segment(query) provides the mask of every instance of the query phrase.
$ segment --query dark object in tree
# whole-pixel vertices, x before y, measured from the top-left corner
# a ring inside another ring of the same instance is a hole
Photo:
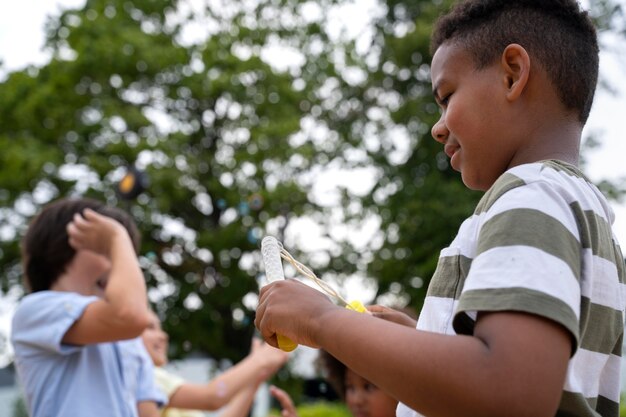
[[[142,171],[138,169],[134,166],[130,166],[127,172],[124,176],[118,183],[116,189],[120,197],[125,200],[132,200],[134,199],[148,188],[149,182],[147,175]]]

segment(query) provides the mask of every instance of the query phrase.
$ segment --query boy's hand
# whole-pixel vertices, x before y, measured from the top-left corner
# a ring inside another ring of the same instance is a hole
[[[289,395],[283,390],[275,386],[270,386],[270,393],[280,404],[282,409],[281,414],[282,417],[298,417],[294,404]]]
[[[278,347],[276,334],[280,334],[287,337],[296,343],[319,348],[315,338],[318,328],[325,324],[322,316],[332,310],[341,308],[336,306],[322,293],[296,280],[283,280],[266,285],[260,290],[259,301],[256,313],[255,324],[263,337],[271,346]]]
[[[117,221],[107,216],[102,215],[90,209],[85,209],[82,216],[79,213],[75,214],[73,219],[67,226],[69,241],[70,246],[76,250],[89,250],[105,256],[110,256],[111,249],[116,239],[130,239],[124,227]]]
[[[371,305],[366,307],[369,312],[374,316],[391,322],[410,327],[415,328],[417,323],[414,319],[405,313],[398,310],[383,306],[379,305]]]

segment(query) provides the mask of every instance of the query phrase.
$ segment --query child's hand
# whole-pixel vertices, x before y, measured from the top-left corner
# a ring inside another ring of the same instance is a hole
[[[90,250],[105,256],[109,256],[113,245],[116,239],[126,239],[130,240],[125,228],[117,221],[107,216],[102,215],[90,209],[84,209],[82,217],[79,213],[75,214],[73,219],[67,226],[69,241],[70,246],[76,250]]]
[[[318,328],[325,325],[323,316],[327,313],[341,308],[334,305],[327,296],[312,288],[295,280],[283,280],[266,285],[260,290],[259,301],[256,313],[255,324],[266,341],[271,345],[277,347],[277,334],[287,337],[296,343],[318,348],[315,338]]]
[[[294,404],[289,395],[283,390],[275,386],[270,386],[270,393],[280,404],[282,409],[281,414],[282,417],[298,417]]]
[[[281,367],[286,363],[289,357],[289,353],[273,347],[256,337],[252,341],[252,346],[250,356],[259,362],[264,371],[261,379],[265,380],[272,375]]]
[[[414,319],[405,313],[391,308],[379,305],[371,305],[366,307],[369,312],[374,316],[392,322],[402,325],[410,327],[415,328],[417,323]]]

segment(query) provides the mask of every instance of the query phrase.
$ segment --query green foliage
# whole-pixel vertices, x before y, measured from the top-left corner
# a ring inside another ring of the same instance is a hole
[[[15,400],[13,404],[13,417],[28,417],[28,414],[24,400],[22,396],[18,396]]]
[[[440,115],[432,97],[428,67],[430,61],[429,38],[435,18],[452,2],[448,1],[435,3],[428,1],[408,2],[387,0],[387,14],[376,22],[377,32],[372,47],[381,51],[378,64],[374,70],[370,68],[364,96],[377,98],[368,103],[365,99],[366,113],[372,109],[379,109],[389,114],[389,119],[375,126],[380,148],[369,152],[370,159],[379,170],[378,180],[373,189],[362,201],[364,210],[379,219],[381,224],[382,245],[371,246],[371,260],[367,266],[368,275],[375,278],[378,285],[378,296],[391,296],[383,302],[410,306],[419,311],[431,276],[435,269],[439,251],[450,243],[463,219],[471,213],[480,195],[465,188],[458,175],[449,166],[441,146],[431,138],[430,128]],[[397,138],[403,135],[408,143],[406,153],[399,152],[403,145]]]
[[[6,291],[20,284],[18,239],[31,216],[46,202],[62,196],[89,195],[130,210],[145,237],[140,257],[157,311],[165,317],[164,326],[171,336],[174,358],[192,349],[237,361],[247,352],[251,335],[254,303],[243,301],[257,293],[260,257],[257,249],[264,233],[282,234],[291,216],[319,210],[297,178],[309,166],[302,153],[313,154],[308,144],[289,146],[290,138],[299,131],[305,100],[309,107],[317,102],[311,85],[296,83],[296,75],[274,69],[259,57],[269,35],[282,32],[284,40],[304,29],[316,33],[316,24],[299,21],[292,29],[284,28],[275,12],[287,8],[268,1],[254,6],[235,4],[222,8],[216,6],[189,14],[174,0],[89,0],[83,9],[65,10],[60,17],[47,23],[47,45],[53,57],[47,65],[10,74],[0,85],[0,144],[2,148],[0,182],[0,257],[2,288]],[[124,201],[115,191],[117,183],[132,164],[147,172],[150,188],[134,201]],[[184,39],[183,29],[201,13],[211,31],[207,38],[195,43]]]
[[[304,404],[297,407],[297,410],[299,417],[351,417],[351,414],[344,404],[332,402],[314,402],[316,403]],[[269,415],[280,415],[280,410],[272,410]]]

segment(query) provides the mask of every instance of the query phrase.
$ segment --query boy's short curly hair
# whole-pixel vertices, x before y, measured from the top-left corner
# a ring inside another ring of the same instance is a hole
[[[478,69],[484,68],[495,61],[509,44],[516,43],[525,48],[529,54],[548,75],[560,99],[567,108],[578,111],[578,118],[583,125],[588,118],[597,84],[599,61],[599,51],[596,30],[586,11],[582,11],[576,0],[465,0],[456,4],[449,13],[445,14],[437,21],[431,40],[431,49],[433,53],[445,42],[457,43],[465,47],[474,59]]]
[[[21,242],[22,262],[25,278],[25,284],[29,292],[35,292],[49,290],[59,277],[64,273],[67,266],[74,257],[76,252],[69,244],[68,236],[66,228],[76,213],[81,213],[87,208],[114,219],[121,223],[128,231],[136,251],[138,251],[140,243],[140,236],[137,226],[129,215],[120,209],[106,205],[99,201],[86,198],[78,198],[74,199],[60,199],[46,206],[31,222],[26,233]]]

